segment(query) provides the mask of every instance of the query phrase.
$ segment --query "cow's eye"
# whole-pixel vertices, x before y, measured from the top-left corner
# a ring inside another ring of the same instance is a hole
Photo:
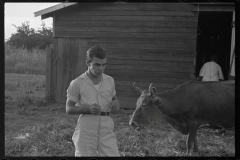
[[[144,109],[145,107],[146,109],[147,105],[141,105],[140,107]]]

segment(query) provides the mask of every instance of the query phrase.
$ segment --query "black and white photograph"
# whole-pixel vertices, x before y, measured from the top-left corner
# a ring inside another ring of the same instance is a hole
[[[94,0],[84,0],[77,2],[4,2],[4,41],[5,75],[4,132],[5,142],[4,157],[119,157],[187,157],[236,157],[235,144],[235,17],[235,1],[216,1],[190,2],[182,0],[169,2],[154,0],[139,1],[123,0],[110,1]]]

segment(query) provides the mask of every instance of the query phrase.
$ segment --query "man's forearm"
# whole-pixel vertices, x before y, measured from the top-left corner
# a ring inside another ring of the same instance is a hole
[[[120,109],[120,104],[118,99],[115,95],[112,99],[112,102],[111,107],[112,111],[116,111]]]
[[[67,111],[66,111],[69,115],[73,115],[86,114],[90,114],[89,108],[88,105],[83,105],[77,106],[71,105],[67,105]]]

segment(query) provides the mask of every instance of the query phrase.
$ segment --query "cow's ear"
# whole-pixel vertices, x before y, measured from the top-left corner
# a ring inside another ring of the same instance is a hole
[[[155,96],[153,100],[153,104],[157,106],[160,106],[161,104],[161,99],[160,98]]]
[[[157,92],[157,89],[154,87],[152,87],[152,91],[150,91],[154,94],[158,93]]]
[[[151,83],[149,87],[149,92],[150,94],[148,95],[152,95],[156,93],[157,91],[158,90],[154,87],[151,86],[154,84]]]

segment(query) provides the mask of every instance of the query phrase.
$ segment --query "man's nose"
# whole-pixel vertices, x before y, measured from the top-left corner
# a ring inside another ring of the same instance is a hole
[[[101,65],[99,68],[100,71],[102,71],[104,67]]]

